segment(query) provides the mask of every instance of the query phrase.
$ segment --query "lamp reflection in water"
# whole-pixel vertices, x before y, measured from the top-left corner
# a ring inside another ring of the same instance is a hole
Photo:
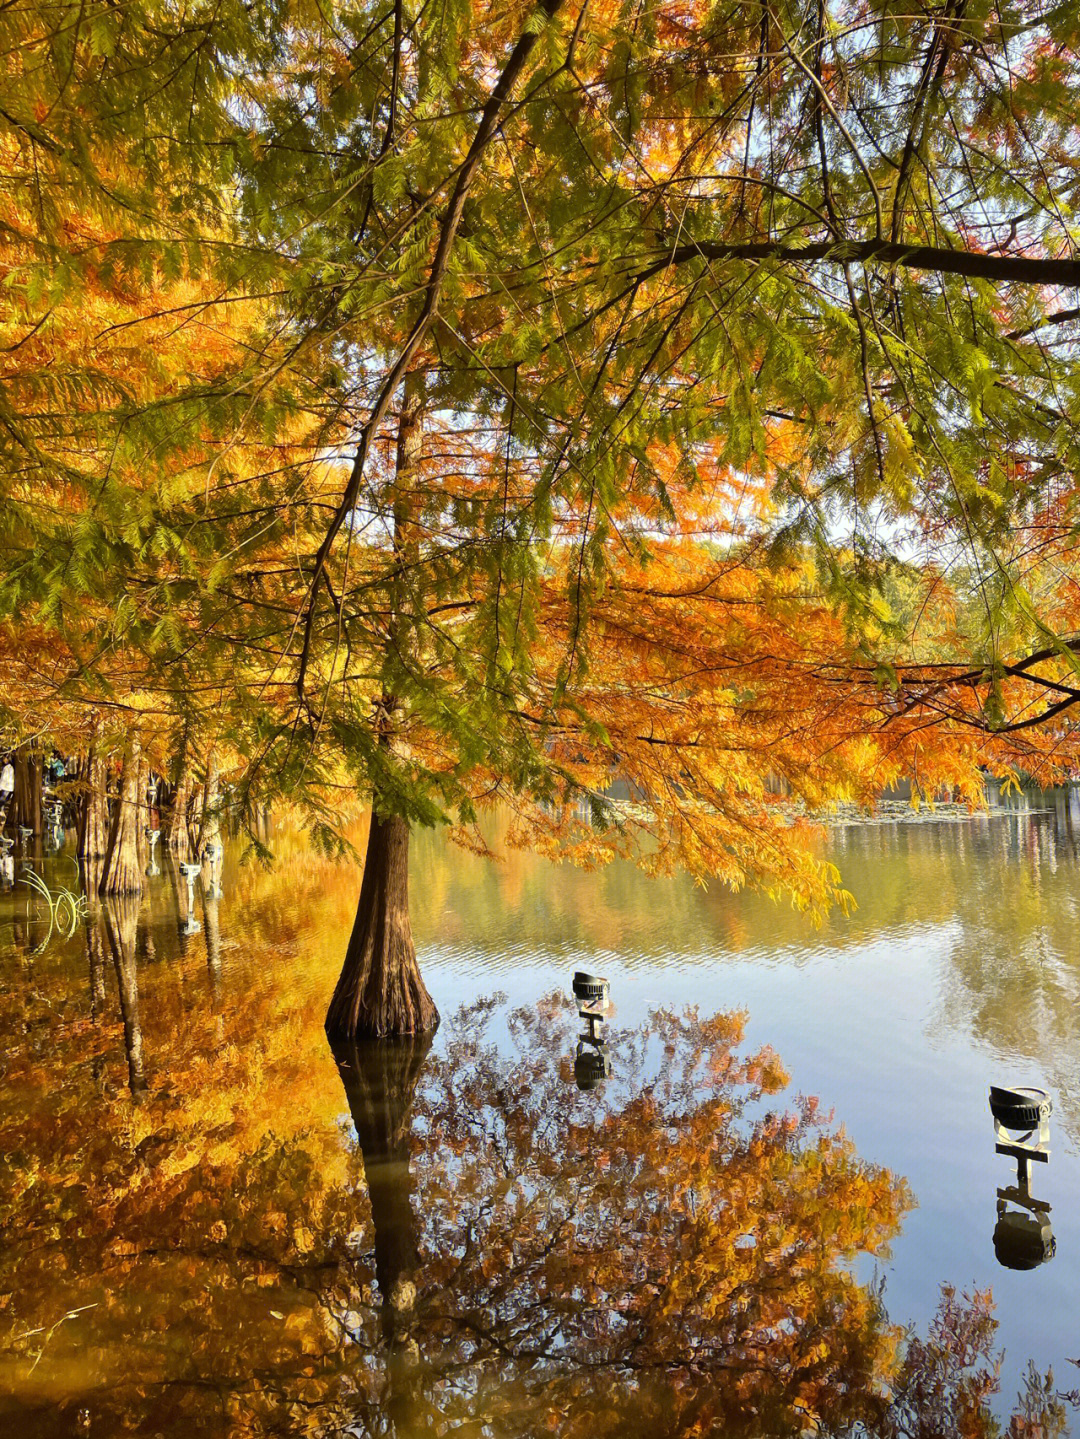
[[[14,842],[10,837],[0,835],[0,891],[7,891],[13,889],[15,882],[15,876],[14,859],[11,852]]]
[[[201,929],[201,924],[196,918],[194,913],[195,901],[194,888],[195,878],[201,874],[202,866],[199,862],[189,863],[180,863],[180,869],[186,880],[187,892],[187,910],[186,919],[181,932],[188,935],[198,933]]]
[[[46,833],[49,848],[57,851],[63,848],[65,840],[65,832],[63,822],[63,804],[57,797],[48,798],[43,807],[47,826]]]
[[[589,1031],[578,1039],[574,1070],[577,1087],[584,1091],[592,1090],[611,1074],[611,1063],[607,1045],[603,1038],[603,1025],[611,1009],[609,980],[577,970],[574,975],[572,985],[574,995],[578,1002],[578,1014],[587,1024]]]
[[[1047,1091],[1032,1087],[1008,1088],[990,1086],[990,1107],[994,1122],[996,1152],[1014,1158],[1017,1165],[1016,1184],[997,1189],[997,1218],[993,1238],[995,1254],[1001,1266],[1021,1270],[1032,1269],[1050,1260],[1055,1254],[1056,1245],[1049,1217],[1052,1206],[1030,1194],[1030,1175],[1032,1162],[1049,1163],[1049,1122],[1053,1104]]]
[[[148,842],[149,854],[149,862],[145,872],[147,877],[154,877],[160,875],[161,871],[156,860],[156,848],[160,835],[160,830],[148,826],[143,830]]]
[[[220,899],[225,895],[221,881],[223,865],[223,847],[221,843],[216,841],[210,841],[204,846],[203,859],[209,867],[209,886],[208,893],[210,897]]]

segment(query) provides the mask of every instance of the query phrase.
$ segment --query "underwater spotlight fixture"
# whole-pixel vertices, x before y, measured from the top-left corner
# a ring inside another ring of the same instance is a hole
[[[1049,1217],[1051,1205],[1031,1195],[1030,1184],[1032,1162],[1048,1163],[1050,1151],[1049,1119],[1052,1113],[1052,1101],[1046,1089],[1027,1086],[1008,1088],[991,1085],[989,1100],[994,1126],[996,1152],[1015,1159],[1017,1167],[1016,1184],[997,1189],[996,1222],[993,1237],[996,1258],[1003,1267],[1019,1270],[1032,1269],[1050,1260],[1057,1251]]]
[[[611,1064],[606,1043],[602,1037],[604,1023],[611,1009],[609,980],[577,970],[573,975],[572,988],[578,1004],[579,1016],[588,1024],[588,1032],[579,1037],[575,1058],[575,1080],[580,1090],[592,1090],[611,1074]]]

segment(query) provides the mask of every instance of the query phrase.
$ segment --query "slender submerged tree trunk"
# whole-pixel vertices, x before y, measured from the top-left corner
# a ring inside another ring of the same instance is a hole
[[[168,884],[172,894],[173,903],[172,908],[178,941],[177,952],[181,957],[186,953],[188,938],[185,932],[185,922],[187,918],[187,894],[185,881],[179,876],[176,865],[168,854],[163,867],[168,877]]]
[[[31,746],[28,762],[29,784],[29,817],[26,822],[32,828],[35,838],[43,837],[45,828],[43,804],[44,768],[44,754],[35,743]]]
[[[440,1017],[419,972],[409,917],[408,878],[409,827],[407,821],[397,815],[384,818],[372,814],[358,910],[341,973],[326,1017],[327,1034],[348,1038],[420,1034],[435,1029]]]
[[[17,835],[19,826],[23,823],[22,815],[24,804],[24,794],[28,788],[25,765],[25,755],[21,748],[12,753],[11,760],[14,771],[14,788],[8,805],[5,831],[13,837]]]
[[[135,830],[137,854],[140,870],[144,875],[148,862],[148,841],[145,831],[149,823],[149,807],[147,803],[147,790],[150,773],[149,765],[145,758],[141,758],[138,767],[138,778],[136,788],[136,815]]]
[[[139,861],[138,830],[140,807],[138,797],[141,763],[141,746],[137,735],[131,735],[125,753],[119,793],[112,820],[109,844],[100,884],[102,894],[141,894],[145,883]]]
[[[77,824],[78,828],[77,852],[80,858],[102,857],[107,853],[109,828],[106,794],[106,764],[98,748],[98,737],[95,731],[87,757],[84,773],[82,777],[83,791],[79,800]]]
[[[222,974],[221,947],[218,898],[203,890],[203,929],[206,947],[208,976],[215,1012],[220,1007]]]

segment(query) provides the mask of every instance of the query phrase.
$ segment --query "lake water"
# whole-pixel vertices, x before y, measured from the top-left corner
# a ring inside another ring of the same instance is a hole
[[[515,852],[493,865],[428,834],[415,841],[411,882],[414,928],[426,980],[444,1019],[433,1042],[330,1050],[320,1027],[353,916],[359,873],[313,856],[298,835],[278,835],[271,874],[226,855],[223,898],[197,880],[191,927],[184,883],[166,862],[141,902],[91,910],[68,939],[53,935],[24,887],[0,896],[0,1415],[17,1435],[535,1435],[991,1434],[1017,1414],[1044,1424],[1019,1434],[1080,1433],[1074,1390],[1080,1387],[1080,1002],[1080,814],[1075,793],[980,817],[838,827],[823,842],[859,906],[819,928],[768,898],[645,878],[624,864],[587,874]],[[1053,1096],[1050,1162],[1033,1166],[1031,1193],[1049,1205],[1056,1253],[1034,1219],[1039,1265],[1006,1268],[994,1253],[997,1190],[1016,1184],[1013,1160],[995,1153],[988,1084],[1043,1085]],[[575,967],[607,975],[615,1007],[607,1026],[609,1077],[584,1090],[574,1081],[578,1020],[566,997]],[[66,854],[37,862],[53,889],[76,882]],[[1036,1397],[1028,1367],[1054,1376]]]

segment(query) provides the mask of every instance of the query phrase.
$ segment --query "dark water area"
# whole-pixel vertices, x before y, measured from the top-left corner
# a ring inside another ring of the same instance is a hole
[[[0,897],[0,1420],[18,1436],[111,1435],[703,1435],[1080,1433],[1080,1319],[1075,1297],[1080,1277],[1080,806],[1065,793],[977,817],[838,827],[822,842],[859,906],[820,927],[762,896],[645,878],[625,864],[586,874],[513,851],[492,865],[431,834],[416,840],[411,885],[417,949],[443,1021],[432,1040],[330,1049],[321,1027],[360,889],[358,870],[315,857],[295,833],[275,836],[276,868],[268,873],[228,849],[220,894],[205,873],[188,886],[165,859],[140,901],[95,904],[49,931],[47,903],[20,884]],[[1031,1192],[1052,1207],[1033,1268],[1005,1267],[994,1250],[1000,1190],[1016,1184],[1013,1161],[996,1153],[986,1091],[991,1083],[1043,1085],[1054,1099],[1049,1163],[1033,1165]],[[609,1077],[585,1090],[574,1079],[579,1021],[568,994],[575,967],[610,978]],[[68,853],[27,858],[53,891],[77,885]]]

